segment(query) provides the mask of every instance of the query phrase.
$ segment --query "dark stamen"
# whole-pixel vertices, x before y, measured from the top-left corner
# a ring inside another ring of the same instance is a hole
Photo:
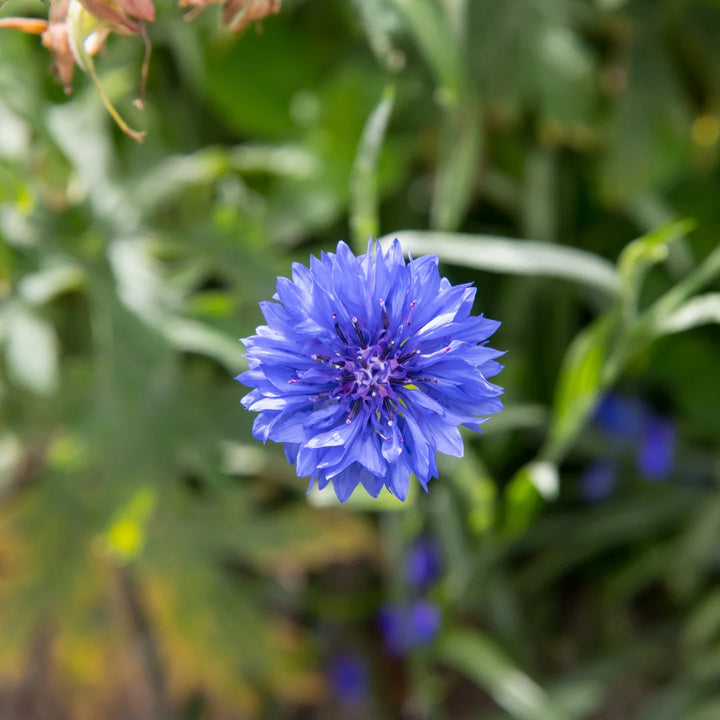
[[[383,402],[384,409],[385,409],[388,416],[388,425],[393,425],[393,415],[394,409],[389,399],[385,398]]]
[[[360,343],[362,349],[366,349],[367,345],[362,331],[359,324],[357,317],[353,317],[352,320],[353,327],[354,327],[358,336]]]
[[[379,358],[382,360],[385,360],[395,346],[395,340],[391,340],[386,346]]]
[[[329,357],[324,355],[318,354],[314,354],[310,357],[314,360],[319,361],[329,361],[330,359]]]
[[[332,317],[334,321],[334,327],[337,334],[339,338],[345,345],[349,344],[340,327],[337,321],[337,314],[333,312]]]
[[[348,415],[346,420],[346,424],[350,424],[355,418],[358,414],[362,405],[362,400],[358,399],[354,403]]]
[[[398,363],[402,364],[406,362],[417,355],[421,352],[418,348],[406,354],[398,359]]]

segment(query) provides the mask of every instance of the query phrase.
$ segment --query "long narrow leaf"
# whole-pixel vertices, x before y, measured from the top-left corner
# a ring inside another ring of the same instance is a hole
[[[544,690],[527,675],[515,666],[490,639],[478,633],[457,630],[442,638],[439,649],[439,655],[443,662],[467,676],[488,692],[499,705],[518,720],[565,720],[568,716],[552,704]]]
[[[613,265],[602,257],[575,248],[536,241],[502,238],[492,236],[418,231],[401,231],[391,236],[387,236],[382,240],[387,243],[397,236],[406,252],[417,254],[437,253],[443,261],[490,272],[533,276],[562,278],[597,290],[610,299],[617,297],[620,289],[620,278]]]
[[[355,245],[361,248],[371,235],[376,237],[379,228],[377,190],[377,167],[384,137],[394,103],[394,88],[390,86],[385,89],[381,100],[369,117],[363,131],[352,170],[350,191],[351,199],[351,225]]]

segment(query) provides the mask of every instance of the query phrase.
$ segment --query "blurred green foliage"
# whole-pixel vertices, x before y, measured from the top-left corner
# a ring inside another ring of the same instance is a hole
[[[719,293],[720,4],[707,0],[285,0],[281,14],[233,39],[218,33],[212,8],[187,24],[174,4],[158,2],[158,19],[149,29],[154,49],[144,115],[130,106],[142,57],[142,45],[115,37],[95,64],[108,95],[148,137],[140,146],[114,127],[88,78],[76,77],[76,93],[66,98],[48,72],[50,59],[36,38],[3,29],[0,46],[0,716],[12,718],[514,718],[518,720],[716,720],[720,711],[719,470],[720,464]],[[356,495],[342,508],[325,493],[307,495],[279,448],[255,444],[234,376],[244,368],[240,338],[262,321],[256,302],[272,296],[275,276],[346,236],[361,250],[370,232],[397,237],[414,253],[438,252],[452,280],[477,282],[477,310],[504,322],[494,344],[509,350],[501,377],[508,406],[480,438],[467,438],[465,459],[444,459],[428,496],[415,492],[405,503]],[[590,462],[617,452],[590,417],[599,399],[610,391],[642,399],[676,423],[678,443],[672,475],[663,483],[646,483],[623,455],[618,487],[600,503],[583,499],[580,477]],[[420,534],[437,538],[444,558],[443,576],[428,592],[444,619],[436,642],[399,660],[385,650],[375,619],[381,604],[413,597],[401,570],[407,546]],[[343,709],[324,672],[336,653],[351,648],[371,666],[371,687],[359,704]],[[0,16],[45,13],[42,3],[14,0],[0,6]]]

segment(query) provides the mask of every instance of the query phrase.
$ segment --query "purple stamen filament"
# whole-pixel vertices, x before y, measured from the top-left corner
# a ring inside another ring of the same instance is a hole
[[[335,332],[343,345],[332,359],[324,355],[313,355],[314,359],[337,371],[332,377],[336,386],[328,392],[331,398],[341,400],[348,411],[345,423],[350,424],[364,411],[366,419],[376,413],[379,421],[392,426],[397,412],[399,395],[404,385],[412,384],[410,363],[421,352],[417,350],[401,352],[394,339],[386,340],[386,331],[389,324],[389,317],[383,299],[380,303],[385,315],[384,326],[375,337],[365,331],[357,317],[352,318],[351,323],[357,338],[357,344],[348,343],[348,336],[338,324],[337,315],[333,313]],[[416,303],[412,302],[406,324]]]

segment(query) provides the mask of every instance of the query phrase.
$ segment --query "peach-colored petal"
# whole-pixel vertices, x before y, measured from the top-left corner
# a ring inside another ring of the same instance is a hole
[[[16,29],[29,34],[42,34],[46,30],[48,25],[47,21],[33,18],[27,18],[9,17],[7,18],[0,18],[0,28]]]
[[[260,20],[272,14],[277,14],[280,10],[281,0],[227,0],[224,7],[223,14],[223,20],[228,27],[234,32],[240,32],[251,22]]]
[[[114,2],[109,2],[106,0],[79,0],[83,7],[92,15],[100,20],[108,23],[113,31],[125,34],[139,34],[140,30],[139,23],[123,13]]]
[[[131,17],[147,22],[153,22],[155,17],[155,9],[152,0],[117,0],[122,12]]]

